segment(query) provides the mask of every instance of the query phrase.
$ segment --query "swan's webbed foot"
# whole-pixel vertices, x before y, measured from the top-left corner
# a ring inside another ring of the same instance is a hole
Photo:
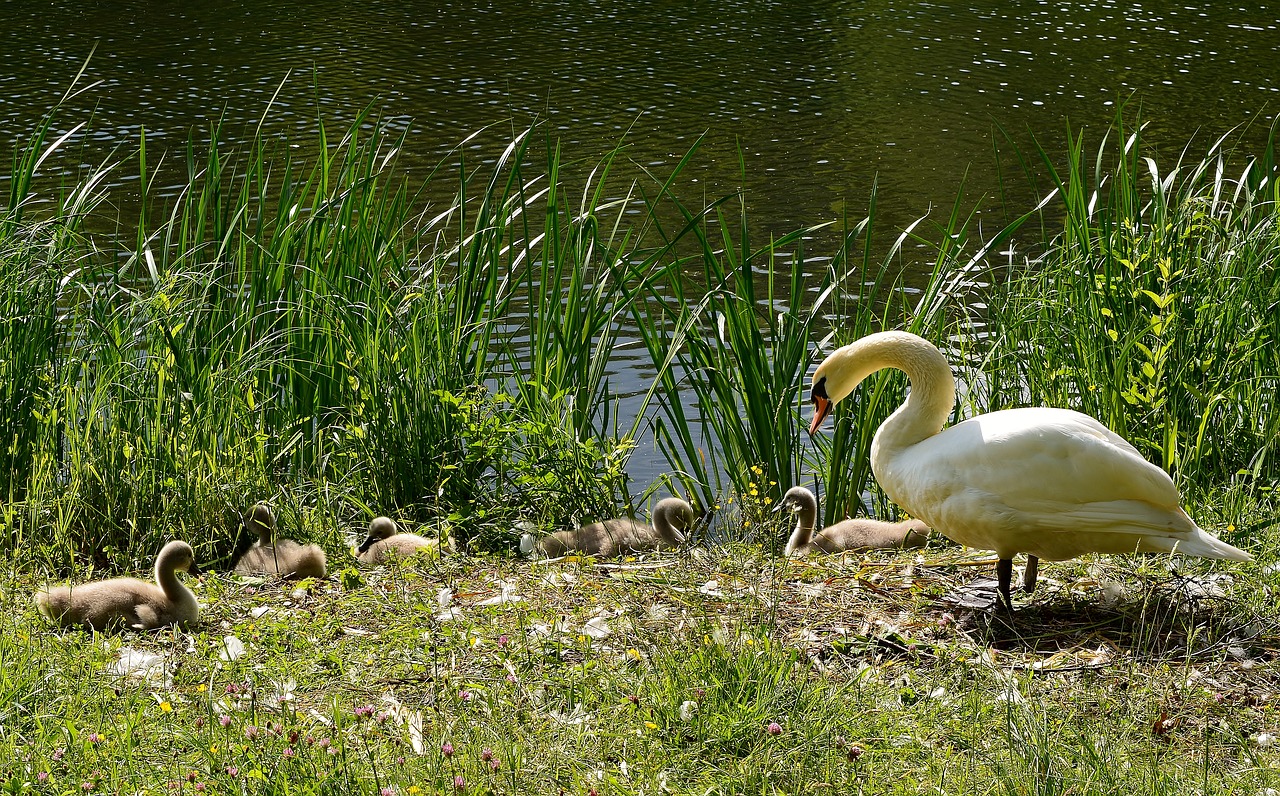
[[[1023,591],[1029,594],[1034,592],[1037,583],[1038,567],[1039,560],[1037,556],[1028,553],[1027,561],[1023,576]]]

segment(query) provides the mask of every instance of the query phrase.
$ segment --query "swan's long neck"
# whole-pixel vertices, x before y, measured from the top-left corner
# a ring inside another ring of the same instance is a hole
[[[166,556],[160,556],[157,561],[155,567],[155,578],[157,583],[168,598],[175,603],[189,601],[194,601],[194,596],[179,580],[176,573],[176,569],[171,558]]]
[[[676,528],[673,518],[682,515],[682,505],[678,502],[667,499],[662,501],[655,507],[653,515],[653,527],[667,542],[675,546],[683,545],[684,537],[680,530]]]
[[[873,445],[873,470],[878,448],[881,455],[892,455],[940,432],[953,408],[955,400],[955,382],[948,361],[935,346],[921,338],[903,333],[888,332],[868,337],[850,347],[863,346],[855,354],[865,356],[860,363],[868,374],[884,368],[895,368],[905,372],[911,387],[907,400],[878,428]]]
[[[797,550],[806,547],[811,541],[817,517],[817,510],[816,501],[812,502],[806,501],[800,505],[797,515],[797,524],[786,546],[784,554],[790,555]]]

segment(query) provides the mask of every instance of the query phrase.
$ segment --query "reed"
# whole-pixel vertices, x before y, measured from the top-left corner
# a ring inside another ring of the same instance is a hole
[[[943,214],[923,217],[889,239],[878,228],[874,185],[864,219],[842,221],[842,242],[832,255],[809,253],[817,226],[757,242],[740,196],[690,205],[677,189],[697,145],[668,174],[622,177],[623,146],[584,168],[530,130],[514,135],[494,161],[471,166],[459,146],[452,202],[427,210],[426,184],[411,185],[396,166],[404,142],[367,110],[336,136],[320,119],[312,158],[255,131],[241,149],[228,146],[221,123],[190,139],[179,161],[186,176],[176,197],[155,195],[165,163],[142,144],[127,165],[109,159],[74,186],[48,190],[37,177],[69,145],[46,118],[15,154],[9,204],[0,225],[0,419],[4,530],[14,542],[41,530],[41,557],[57,566],[88,559],[98,566],[141,563],[175,530],[194,539],[204,561],[231,555],[239,511],[257,499],[276,499],[312,535],[333,547],[345,545],[342,528],[387,511],[488,548],[504,547],[521,521],[549,527],[628,511],[633,501],[625,470],[635,442],[651,432],[672,473],[642,491],[680,490],[711,511],[733,497],[738,519],[760,518],[787,487],[815,478],[828,522],[859,514],[894,515],[868,470],[871,436],[902,398],[902,376],[880,373],[835,413],[835,429],[805,440],[808,373],[830,348],[883,328],[908,328],[950,351],[964,381],[959,415],[1033,403],[1075,407],[1102,419],[1167,468],[1209,487],[1245,473],[1263,485],[1275,479],[1278,234],[1273,145],[1233,178],[1222,140],[1204,158],[1163,171],[1144,152],[1140,132],[1117,127],[1121,148],[1088,154],[1074,137],[1063,168],[1043,149],[1035,153],[1058,187],[1043,203],[983,237],[963,193]],[[124,233],[85,232],[111,175],[136,167],[144,202]],[[656,371],[631,425],[623,428],[610,375],[632,333]],[[991,253],[1028,237],[1038,255],[1010,269]],[[731,518],[717,532],[740,533],[746,525]]]
[[[1276,441],[1280,436],[1280,345],[1280,229],[1278,222],[1274,131],[1266,148],[1247,159],[1232,151],[1225,137],[1214,142],[1201,157],[1184,154],[1163,164],[1144,142],[1142,126],[1129,127],[1119,115],[1112,130],[1090,151],[1081,135],[1070,138],[1065,164],[1057,164],[1043,147],[1034,154],[1057,187],[1053,211],[1062,224],[1044,246],[1000,274],[985,295],[987,340],[984,367],[969,378],[975,403],[989,410],[1025,403],[1072,407],[1099,418],[1193,490],[1217,488],[1238,477],[1266,486],[1277,479]]]
[[[12,211],[4,223],[2,299],[5,315],[3,419],[7,529],[28,536],[40,525],[43,557],[60,568],[77,559],[101,566],[140,562],[175,529],[194,539],[201,559],[214,562],[231,554],[239,510],[260,498],[283,500],[293,515],[322,517],[315,534],[334,547],[342,544],[337,523],[387,511],[449,527],[464,540],[478,529],[527,518],[565,523],[575,515],[614,513],[630,444],[605,423],[608,357],[622,288],[608,277],[628,255],[599,236],[601,214],[623,212],[600,184],[589,188],[577,210],[560,201],[559,152],[549,151],[547,173],[525,174],[529,134],[517,136],[495,165],[463,169],[453,204],[427,217],[421,195],[396,170],[401,143],[366,112],[334,140],[321,121],[314,160],[302,161],[260,134],[242,151],[227,148],[220,124],[186,146],[184,187],[172,201],[153,196],[160,163],[143,145],[135,155],[144,208],[128,235],[106,236],[122,253],[86,246],[73,265],[66,215],[82,218],[106,175],[99,169],[73,190],[45,227]],[[35,175],[34,162],[59,156],[38,134],[14,160]],[[513,322],[512,299],[522,287],[535,287],[522,326]],[[24,182],[22,207],[41,202],[39,181]],[[575,311],[560,308],[562,287]]]
[[[47,228],[28,228],[21,236],[0,230],[0,493],[11,503],[25,498],[27,483],[18,474],[30,472],[34,462],[34,441],[50,407],[50,386],[56,379],[57,352],[62,342],[62,330],[57,315],[60,280],[48,261],[51,241],[47,240]]]
[[[688,491],[696,496],[703,507],[712,507],[728,485],[740,496],[777,495],[800,480],[802,440],[798,417],[804,375],[812,353],[811,333],[817,330],[839,275],[832,270],[818,283],[818,300],[810,302],[802,265],[804,229],[753,247],[741,203],[735,216],[728,215],[724,202],[701,211],[689,208],[667,192],[683,226],[663,235],[674,240],[687,235],[696,251],[679,256],[676,273],[684,274],[701,265],[701,279],[678,277],[663,283],[650,301],[633,304],[636,326],[659,371],[658,396],[664,416],[655,424],[656,441]]]
[[[866,216],[855,223],[843,221],[843,244],[816,278],[806,279],[805,241],[817,228],[800,230],[754,247],[743,205],[731,216],[729,199],[703,209],[688,208],[667,194],[684,224],[663,237],[697,242],[696,250],[679,260],[681,274],[701,265],[701,279],[671,280],[660,285],[671,294],[636,308],[636,325],[660,372],[655,383],[663,413],[655,425],[658,443],[685,485],[708,506],[722,505],[721,494],[739,497],[742,515],[758,520],[786,489],[811,476],[819,483],[825,523],[863,514],[893,515],[897,511],[876,488],[869,466],[870,443],[877,427],[901,402],[902,377],[888,372],[870,379],[858,397],[837,407],[833,432],[819,434],[806,446],[802,411],[807,401],[808,374],[831,348],[884,328],[906,328],[946,346],[957,298],[965,293],[966,280],[991,249],[1007,241],[1030,215],[1019,217],[986,240],[974,240],[974,216],[961,193],[940,222],[923,216],[885,245],[876,237],[877,188],[872,186]],[[912,264],[903,251],[907,243],[931,246],[934,258],[919,288],[903,283]]]

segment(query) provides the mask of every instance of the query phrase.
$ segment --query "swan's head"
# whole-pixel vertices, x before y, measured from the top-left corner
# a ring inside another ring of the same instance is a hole
[[[370,522],[368,534],[358,549],[358,553],[364,553],[377,541],[388,538],[397,534],[398,530],[396,523],[388,517],[380,516]]]
[[[273,510],[265,503],[258,503],[253,506],[243,519],[244,526],[252,533],[257,535],[262,542],[266,543],[273,538],[277,527],[277,522]]]
[[[813,435],[838,402],[847,396],[868,376],[884,367],[896,367],[921,376],[939,368],[950,379],[950,371],[945,359],[935,346],[917,335],[900,331],[885,331],[866,336],[833,352],[817,368],[813,376],[810,397],[815,409],[809,432]]]
[[[816,511],[817,501],[812,491],[802,486],[797,486],[789,489],[778,504],[773,510],[774,512],[787,511],[796,514],[807,509]]]
[[[159,553],[156,563],[156,569],[160,571],[184,571],[194,574],[198,574],[199,570],[195,563],[194,551],[189,544],[183,541],[174,540],[166,544]]]
[[[865,345],[870,338],[863,339],[838,349],[821,362],[813,376],[809,399],[814,404],[814,414],[809,429],[809,435],[815,434],[836,403],[851,393],[863,379],[879,368],[880,364],[872,364]]]

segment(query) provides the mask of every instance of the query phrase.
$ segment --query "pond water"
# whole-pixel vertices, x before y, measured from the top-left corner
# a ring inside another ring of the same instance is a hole
[[[707,139],[689,174],[711,197],[742,188],[752,220],[775,233],[863,212],[872,180],[880,181],[879,223],[893,229],[953,200],[965,176],[970,195],[993,194],[997,186],[993,144],[1001,127],[1024,146],[1033,134],[1050,149],[1061,148],[1068,125],[1101,133],[1122,103],[1141,108],[1150,140],[1172,156],[1194,139],[1193,155],[1236,127],[1244,149],[1262,144],[1280,106],[1280,5],[1251,3],[1012,0],[1006,3],[815,0],[810,2],[625,0],[499,0],[494,2],[173,0],[128,4],[98,0],[0,0],[0,147],[20,139],[58,99],[96,44],[85,79],[101,83],[72,102],[66,126],[93,117],[83,159],[96,163],[115,146],[134,149],[144,128],[150,153],[184,144],[190,128],[206,128],[221,115],[232,133],[255,124],[278,91],[268,124],[306,143],[318,115],[340,125],[369,103],[408,135],[404,164],[425,173],[469,134],[492,125],[474,145],[495,158],[512,133],[538,118],[561,139],[566,156],[592,161],[625,139],[630,160],[664,173],[705,133]],[[615,388],[624,392],[644,382],[622,359]],[[653,454],[653,468],[639,464],[638,480],[661,468]]]

